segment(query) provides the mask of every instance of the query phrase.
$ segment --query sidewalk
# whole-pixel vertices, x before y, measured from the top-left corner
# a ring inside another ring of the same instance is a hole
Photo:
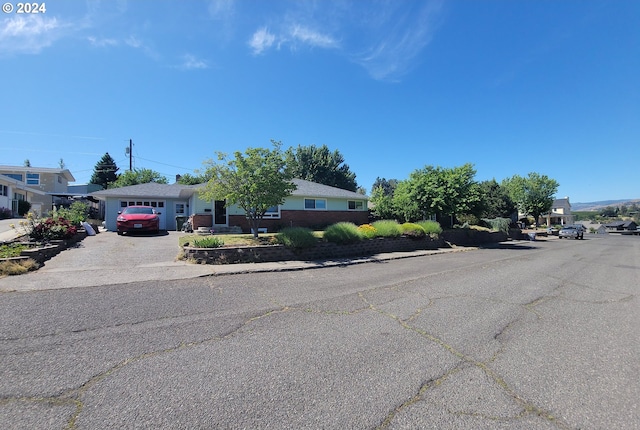
[[[209,276],[219,276],[239,274],[305,270],[394,260],[398,259],[472,250],[478,249],[473,247],[466,247],[420,251],[386,253],[365,257],[319,261],[292,261],[219,265],[205,265],[189,263],[182,261],[167,261],[135,265],[126,269],[116,266],[100,266],[92,265],[81,267],[66,262],[77,257],[79,252],[87,251],[80,249],[68,249],[49,261],[39,270],[23,275],[0,278],[0,292],[29,291],[90,287],[141,282],[181,280]],[[95,237],[91,237],[82,241],[90,245]],[[100,233],[106,235],[110,233]]]
[[[18,232],[10,227],[11,224],[18,226],[20,221],[24,221],[24,218],[13,218],[9,219],[4,219],[0,220],[0,243],[7,242],[11,241],[19,236]]]

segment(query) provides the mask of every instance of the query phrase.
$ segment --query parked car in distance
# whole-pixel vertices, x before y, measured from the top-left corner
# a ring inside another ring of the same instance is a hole
[[[116,221],[117,234],[121,235],[125,232],[147,232],[158,233],[160,221],[158,214],[153,207],[147,206],[128,206],[123,210],[118,212],[118,216]]]
[[[560,230],[558,235],[560,239],[564,238],[568,238],[583,239],[585,230],[582,225],[567,225]]]

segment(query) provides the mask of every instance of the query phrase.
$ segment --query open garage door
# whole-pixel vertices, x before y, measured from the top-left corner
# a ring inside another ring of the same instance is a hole
[[[120,207],[123,208],[128,206],[132,206],[136,205],[141,206],[149,206],[154,208],[158,213],[160,224],[160,230],[166,230],[166,206],[164,200],[130,200],[126,201],[122,200],[120,202]]]

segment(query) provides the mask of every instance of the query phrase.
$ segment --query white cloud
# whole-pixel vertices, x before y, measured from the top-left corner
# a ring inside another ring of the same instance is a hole
[[[46,18],[41,15],[31,15],[23,16],[17,15],[10,18],[5,18],[2,22],[0,29],[0,53],[26,53],[37,54],[43,49],[52,45],[58,38],[62,37],[64,30],[67,26],[59,21],[55,17],[51,18]]]
[[[125,39],[126,46],[127,45],[133,48],[140,48],[144,47],[143,42],[138,38],[134,35],[132,35]]]
[[[191,54],[187,54],[182,57],[183,61],[179,68],[184,70],[188,70],[205,69],[209,68],[208,64],[203,60],[197,58]]]
[[[91,36],[86,39],[90,42],[91,46],[100,47],[106,47],[115,46],[119,45],[119,42],[115,39],[105,38],[101,38],[99,39],[95,37]]]
[[[248,45],[252,48],[254,55],[258,55],[271,47],[275,43],[276,37],[272,34],[269,31],[266,27],[264,27],[257,30],[253,35]]]
[[[338,46],[336,40],[329,36],[300,25],[294,25],[290,32],[290,35],[294,40],[310,46],[325,48],[334,48]]]
[[[441,8],[441,0],[421,3],[421,9],[414,13],[409,13],[405,10],[399,11],[387,11],[379,16],[376,25],[372,27],[372,33],[381,35],[365,49],[353,57],[354,61],[364,67],[373,79],[396,81],[413,67],[416,58],[420,53],[431,41],[436,28]]]

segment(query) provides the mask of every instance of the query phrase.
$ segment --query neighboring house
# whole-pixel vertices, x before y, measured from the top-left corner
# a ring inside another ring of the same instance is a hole
[[[100,191],[92,193],[93,197],[105,201],[105,224],[108,230],[115,230],[116,224],[117,212],[128,205],[139,204],[155,207],[160,213],[161,229],[172,230],[176,229],[178,216],[194,216],[194,227],[210,227],[221,230],[227,227],[239,226],[245,233],[250,231],[244,211],[236,205],[226,205],[224,201],[209,202],[201,199],[197,191],[202,185],[158,184],[150,183]],[[319,227],[342,221],[348,221],[363,225],[368,221],[367,196],[337,188],[298,179],[294,179],[297,189],[286,199],[284,203],[269,210],[260,224],[260,228],[265,228],[269,231],[275,231],[288,226]]]
[[[571,212],[571,205],[568,197],[560,199],[555,199],[552,206],[551,212],[547,214],[541,215],[539,223],[546,223],[547,226],[558,225],[568,225],[573,224],[574,220],[573,216]]]
[[[637,224],[633,221],[614,221],[604,225],[608,231],[637,231]]]
[[[176,216],[187,216],[191,214],[189,207],[193,208],[193,197],[195,193],[195,186],[188,186],[177,184],[170,184],[147,183],[98,191],[91,193],[92,197],[105,202],[104,208],[105,214],[105,225],[108,230],[115,231],[118,212],[123,210],[126,206],[139,205],[150,206],[156,209],[159,214],[161,230],[176,230]]]
[[[8,166],[0,165],[0,173],[25,184],[29,188],[43,192],[42,194],[38,193],[33,195],[31,210],[39,214],[45,214],[52,210],[55,203],[54,195],[57,193],[66,193],[69,182],[76,180],[68,169],[13,166]]]
[[[606,234],[607,230],[605,226],[601,224],[592,222],[582,221],[583,222],[578,222],[578,223],[583,225],[585,228],[587,232],[597,234]]]
[[[23,200],[33,203],[34,196],[44,197],[46,193],[40,190],[29,187],[23,182],[8,176],[0,174],[0,208],[6,208],[11,210],[14,216],[18,216],[18,201]]]

